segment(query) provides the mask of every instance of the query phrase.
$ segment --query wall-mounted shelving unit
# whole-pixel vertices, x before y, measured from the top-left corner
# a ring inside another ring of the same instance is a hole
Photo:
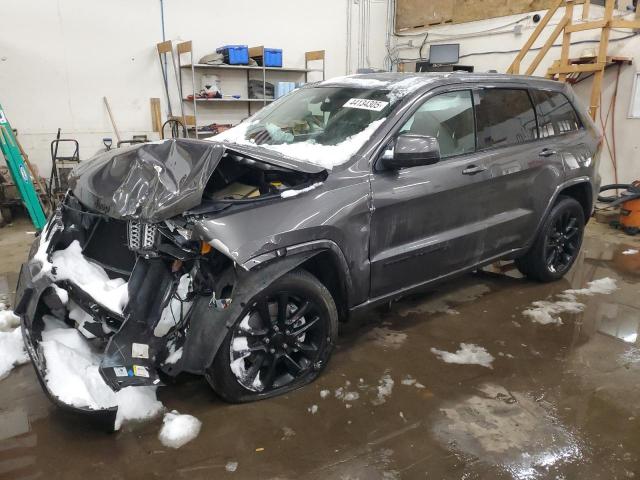
[[[309,72],[321,72],[323,81],[325,77],[325,50],[305,52],[305,68],[252,66],[248,65],[232,65],[222,64],[214,65],[194,63],[193,54],[193,45],[190,40],[177,45],[177,56],[179,76],[179,91],[184,95],[181,99],[183,108],[191,108],[193,114],[185,115],[188,131],[195,136],[212,135],[212,131],[202,130],[201,120],[203,116],[200,112],[206,108],[221,105],[229,106],[234,104],[246,106],[246,113],[248,117],[256,111],[274,100],[274,98],[249,98],[249,88],[250,80],[262,80],[263,92],[274,73],[297,74],[298,81],[308,82]],[[200,82],[197,77],[205,73],[213,73],[214,71],[222,75],[226,72],[246,72],[245,85],[242,92],[235,93],[241,98],[197,98]],[[263,56],[264,46],[250,48],[250,56]],[[308,68],[313,61],[322,61],[322,69]],[[184,72],[190,72],[191,88],[184,89],[184,82],[189,80]],[[190,90],[193,98],[189,98],[183,93]],[[183,57],[188,56],[188,61],[183,64]],[[258,105],[257,109],[251,108]]]

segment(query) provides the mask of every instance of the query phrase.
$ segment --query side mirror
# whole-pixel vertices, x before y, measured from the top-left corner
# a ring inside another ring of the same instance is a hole
[[[383,165],[386,169],[395,170],[402,168],[435,164],[440,160],[440,151],[438,141],[435,137],[423,135],[409,134],[402,134],[397,137],[393,151],[393,155],[388,149],[383,155],[381,159]]]

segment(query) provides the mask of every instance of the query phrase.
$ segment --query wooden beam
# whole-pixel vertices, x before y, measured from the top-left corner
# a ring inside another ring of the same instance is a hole
[[[608,23],[604,20],[599,20],[597,21],[593,21],[575,24],[567,25],[566,30],[570,32],[574,32],[587,30],[603,28]]]
[[[540,21],[532,33],[528,40],[527,40],[514,60],[505,73],[518,74],[519,72],[521,62],[533,44],[537,39],[564,0],[557,0],[550,8],[545,15]]]
[[[606,0],[605,5],[604,19],[608,25],[602,28],[597,61],[599,63],[606,63],[610,32],[610,28],[609,25],[612,19],[615,0]],[[589,112],[592,119],[595,120],[597,115],[598,109],[600,105],[600,100],[603,77],[604,77],[604,69],[595,72],[592,87]]]
[[[636,29],[640,29],[640,19],[636,20],[629,20],[620,19],[616,20],[612,20],[609,25],[613,28],[623,28]]]
[[[582,9],[582,18],[583,20],[587,20],[589,19],[590,1],[591,0],[584,0],[584,3]]]
[[[567,67],[568,65],[569,51],[571,43],[571,32],[567,30],[566,26],[571,26],[572,21],[573,17],[573,10],[574,4],[573,0],[567,0],[564,17],[566,21],[565,27],[563,31],[563,37],[561,53],[560,64],[561,67]],[[559,72],[559,76],[558,80],[562,82],[566,81],[566,72]]]
[[[593,72],[603,70],[606,64],[602,63],[592,63],[588,64],[568,65],[562,65],[552,66],[547,70],[547,74],[561,74],[574,73]]]
[[[525,74],[528,75],[532,75],[544,57],[566,25],[568,20],[566,15],[558,24],[552,33],[536,56],[527,70]]]
[[[160,102],[160,98],[150,98],[151,117],[152,123],[152,128],[154,132],[160,132],[162,127],[161,114]]]

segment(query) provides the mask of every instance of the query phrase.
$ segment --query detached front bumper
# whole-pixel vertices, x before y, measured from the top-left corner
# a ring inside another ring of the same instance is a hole
[[[44,239],[37,239],[26,263],[22,265],[16,289],[16,313],[21,319],[21,329],[25,345],[43,390],[54,404],[66,411],[86,416],[110,429],[114,426],[118,409],[117,404],[103,408],[64,401],[50,383],[45,350],[42,345],[46,322],[45,317],[50,315],[73,330],[74,321],[70,320],[68,306],[73,305],[81,310],[92,321],[84,323],[85,327],[77,328],[79,336],[91,345],[92,359],[97,359],[99,376],[114,394],[126,387],[160,386],[161,383],[156,366],[167,357],[167,337],[160,338],[153,335],[153,319],[159,318],[164,305],[160,299],[170,297],[173,292],[171,273],[161,260],[142,260],[136,264],[137,273],[132,272],[129,282],[134,283],[136,297],[124,315],[112,311],[97,302],[81,288],[69,280],[56,280],[54,275],[42,271],[42,246],[45,241],[55,245],[57,235],[64,230],[64,225],[52,226],[55,216],[42,233]],[[65,303],[59,293],[60,289],[65,289],[68,299]]]

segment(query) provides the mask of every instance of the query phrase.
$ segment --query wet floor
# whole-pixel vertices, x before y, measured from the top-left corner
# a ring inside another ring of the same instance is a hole
[[[107,434],[57,410],[45,399],[30,365],[19,367],[0,383],[0,478],[169,478],[362,479],[430,478],[501,479],[593,479],[632,478],[640,473],[640,380],[639,295],[640,254],[623,256],[624,249],[637,248],[640,242],[614,233],[601,225],[591,225],[580,259],[566,279],[550,285],[536,284],[514,276],[480,272],[446,284],[437,290],[397,302],[387,311],[375,311],[345,326],[331,363],[318,381],[301,390],[279,398],[243,405],[228,405],[219,400],[199,377],[186,377],[158,392],[166,407],[197,416],[204,423],[199,437],[177,451],[165,448],[157,439],[162,419],[127,425],[116,434]],[[582,313],[560,313],[562,324],[540,325],[521,313],[537,300],[557,300],[556,294],[605,276],[616,279],[619,288],[611,294],[577,295],[577,301],[586,305]],[[0,294],[13,290],[19,261],[26,253],[24,225],[0,230]],[[495,358],[490,367],[444,363],[430,349],[456,351],[462,342],[482,346]]]

